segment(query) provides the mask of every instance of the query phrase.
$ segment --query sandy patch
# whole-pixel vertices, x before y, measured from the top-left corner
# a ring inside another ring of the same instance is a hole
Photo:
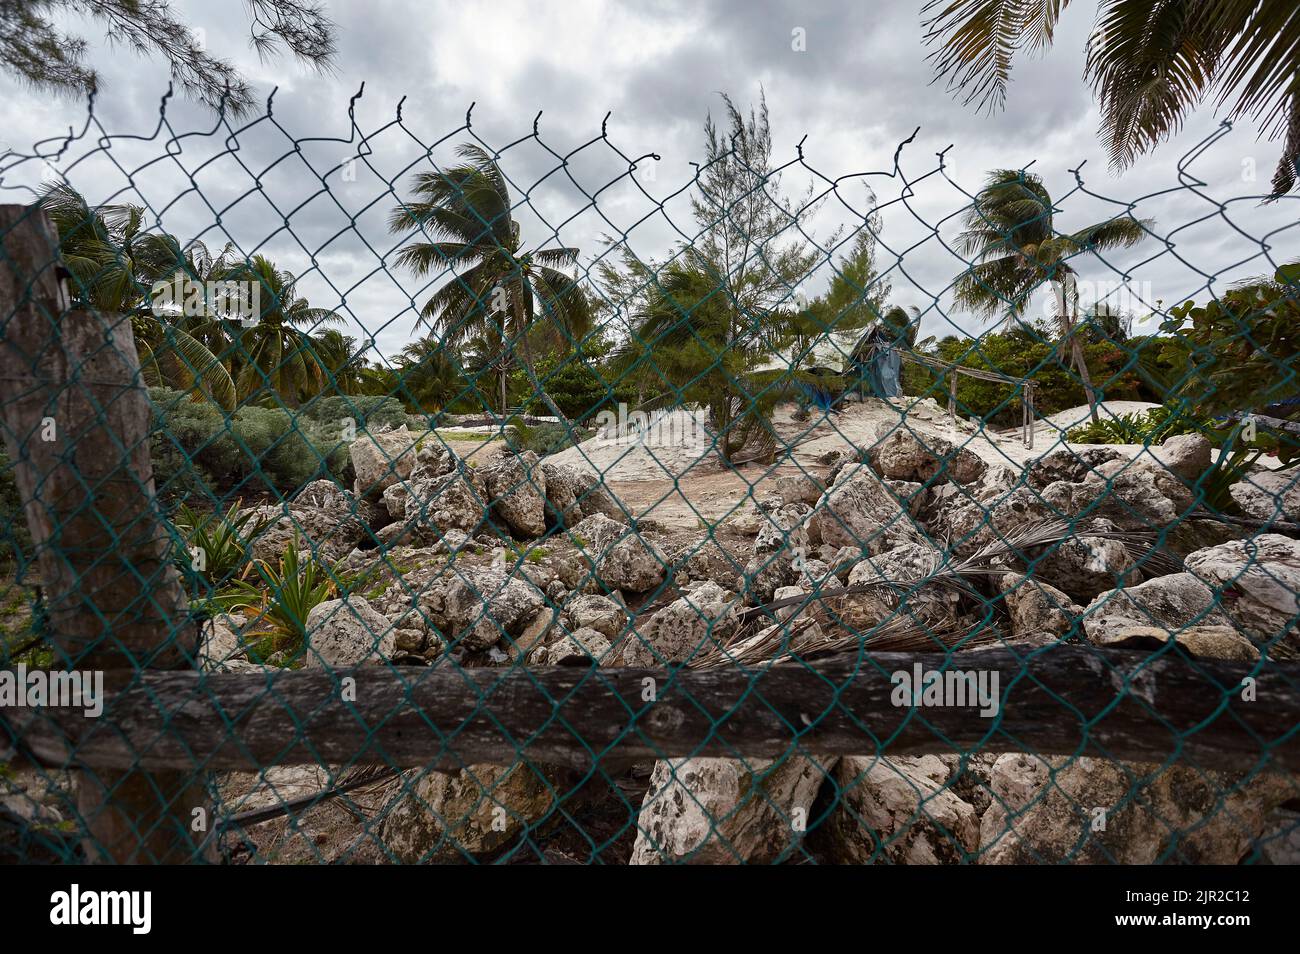
[[[1091,420],[1089,406],[1085,404],[1040,418],[1036,425],[1037,433],[1054,432],[1067,432],[1075,427],[1088,423]],[[1117,419],[1124,416],[1144,412],[1161,406],[1150,402],[1132,401],[1106,401],[1098,405],[1098,414],[1101,419]]]
[[[772,465],[752,463],[733,468],[723,467],[712,449],[711,438],[674,442],[654,438],[637,441],[618,441],[597,437],[546,458],[593,471],[638,516],[652,518],[672,527],[698,527],[746,510],[751,502],[773,489],[765,485],[782,475],[804,473],[823,478],[828,469],[817,461],[831,451],[842,450],[857,455],[895,427],[914,430],[922,439],[932,434],[973,452],[990,464],[1019,471],[1036,458],[1066,447],[1065,432],[1089,418],[1087,405],[1038,420],[1032,449],[1023,445],[1019,428],[1001,432],[983,429],[969,420],[950,418],[946,409],[931,399],[904,398],[894,400],[870,399],[847,405],[843,410],[799,421],[794,418],[795,405],[779,406],[772,420],[778,437],[778,456]],[[1156,406],[1141,402],[1106,402],[1101,412],[1113,416],[1132,413]],[[1159,460],[1159,449],[1135,445],[1112,445],[1130,458],[1149,455]]]

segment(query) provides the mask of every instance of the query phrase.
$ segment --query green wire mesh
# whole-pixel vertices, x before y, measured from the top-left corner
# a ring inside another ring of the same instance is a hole
[[[1034,658],[1069,645],[1265,665],[1296,658],[1300,592],[1296,279],[1277,233],[1250,258],[1210,268],[1183,257],[1179,225],[1143,216],[1166,192],[1119,202],[1077,185],[1053,199],[1025,169],[1003,178],[1001,206],[949,179],[945,156],[920,175],[893,169],[832,180],[798,151],[785,165],[754,165],[754,143],[731,140],[676,184],[646,177],[659,157],[624,152],[606,131],[570,151],[554,151],[539,133],[495,147],[470,122],[428,142],[401,118],[342,138],[294,136],[268,108],[262,116],[181,132],[164,111],[150,136],[114,136],[90,113],[80,132],[0,157],[1,193],[54,221],[70,302],[46,318],[51,349],[73,322],[95,320],[132,339],[154,417],[148,441],[156,505],[167,523],[169,564],[124,567],[140,596],[124,611],[77,592],[102,624],[70,655],[50,633],[61,595],[43,579],[14,474],[48,420],[5,421],[3,662],[11,670],[69,672],[115,651],[130,616],[168,621],[155,658],[130,657],[131,684],[177,649],[189,666],[275,688],[265,674],[293,668],[343,674],[355,667],[511,675],[570,665],[598,683],[620,666],[698,670],[804,664],[837,655],[880,670],[874,651],[943,653],[954,667],[997,645]],[[562,768],[527,758],[441,770],[375,763],[261,766],[261,772],[187,770],[215,807],[210,824],[176,831],[194,859],[271,862],[1258,862],[1295,859],[1300,841],[1300,789],[1270,766],[1270,738],[1232,774],[1177,758],[1154,764],[1028,750],[992,716],[986,743],[940,756],[899,753],[864,727],[861,757],[819,757],[793,722],[786,752],[604,763],[605,742],[574,737],[590,768]],[[97,802],[75,797],[77,770],[113,794],[117,775],[34,757],[0,707],[0,849],[10,861],[84,860]],[[887,306],[887,286],[937,247],[951,255],[953,277],[919,314]],[[1077,305],[1085,265],[1162,322],[1163,335],[1133,336],[1120,310]],[[1205,281],[1168,306],[1133,289],[1142,265],[1173,257]],[[1153,412],[1059,425],[1051,417],[1091,394],[1110,401],[1162,395]],[[85,369],[69,369],[79,420],[53,419],[71,441],[112,414]],[[999,317],[978,336],[922,337],[921,326],[960,329],[944,306],[954,295]],[[966,198],[939,220],[925,217],[910,201],[924,181],[946,181]],[[71,188],[105,168],[126,184],[96,207]],[[110,489],[86,477],[77,518],[102,523]],[[662,261],[639,256],[631,234],[649,222],[673,249]],[[365,284],[380,279],[402,302],[397,315],[376,322]],[[880,216],[907,212],[925,238],[894,246]],[[1056,217],[1100,205],[1109,210],[1095,229],[1064,234]],[[189,604],[180,615],[152,596],[167,574],[179,573]],[[566,244],[580,216],[611,236],[601,249]],[[1030,313],[1032,293],[1060,294],[1054,327]],[[776,187],[776,172],[800,174],[811,188],[792,203]],[[828,236],[812,221],[831,206],[852,226]],[[164,215],[204,223],[183,239],[161,228]],[[1262,275],[1250,288],[1224,291],[1218,273]],[[1225,203],[1205,197],[1206,214],[1241,232]],[[649,707],[628,708],[620,734],[636,735]],[[1116,674],[1117,695],[1147,704],[1141,687]],[[45,163],[55,170],[39,189],[18,187]],[[856,242],[874,253],[868,273],[852,266]],[[37,382],[33,381],[5,381],[6,405]],[[629,191],[650,211],[624,222]],[[5,253],[20,290],[36,281]],[[380,146],[402,139],[395,169]],[[982,244],[953,241],[957,221]],[[1223,719],[1240,686],[1223,686]],[[429,723],[449,754],[458,740]]]

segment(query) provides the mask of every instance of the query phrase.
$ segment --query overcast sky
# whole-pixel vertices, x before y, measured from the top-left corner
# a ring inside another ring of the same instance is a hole
[[[1104,262],[1076,262],[1085,279],[1117,283],[1126,271],[1133,283],[1129,309],[1205,296],[1208,278],[1221,275],[1218,287],[1297,257],[1295,198],[1259,205],[1279,152],[1247,126],[1234,129],[1179,172],[1180,160],[1219,126],[1212,109],[1201,109],[1181,135],[1118,176],[1111,171],[1097,138],[1097,111],[1080,74],[1095,7],[1077,2],[1065,15],[1049,56],[1018,61],[1005,110],[992,116],[965,106],[930,80],[917,0],[806,2],[608,2],[601,0],[326,2],[340,41],[336,69],[325,77],[284,58],[262,64],[248,46],[245,13],[237,0],[175,2],[218,55],[232,60],[274,100],[273,117],[239,134],[237,150],[209,112],[175,97],[166,108],[166,128],[157,132],[166,68],[102,44],[90,23],[68,22],[87,37],[103,85],[91,129],[53,164],[93,201],[136,201],[182,240],[201,238],[217,250],[230,239],[244,252],[262,251],[299,276],[313,303],[348,314],[353,333],[391,354],[409,340],[427,287],[392,264],[393,242],[382,225],[395,200],[386,183],[428,166],[427,147],[440,162],[471,135],[504,152],[502,167],[530,208],[520,212],[526,243],[578,245],[586,269],[602,251],[601,235],[622,233],[641,257],[659,257],[693,229],[683,193],[703,155],[702,121],[724,91],[745,105],[767,92],[779,164],[794,162],[802,139],[804,162],[793,166],[786,183],[839,187],[807,223],[815,241],[839,225],[860,226],[867,183],[883,208],[882,265],[893,283],[892,301],[925,309],[924,335],[985,327],[952,308],[945,291],[962,265],[948,248],[958,214],[989,168],[1034,166],[1059,202],[1058,229],[1071,230],[1133,206],[1136,216],[1155,219],[1155,237]],[[35,94],[0,74],[0,135],[17,152],[86,124],[86,103]],[[8,172],[4,185],[35,181],[36,162]],[[937,153],[950,146],[946,162],[956,187],[936,174]],[[348,118],[349,100],[365,82],[364,96],[355,103],[356,133]],[[633,182],[626,162],[650,153],[660,156],[642,163]],[[893,175],[895,150],[920,127],[900,156],[901,175]],[[824,269],[805,289],[815,295],[827,274]],[[460,131],[473,101],[472,132]],[[588,143],[564,167],[557,159]],[[402,125],[393,124],[403,96]]]

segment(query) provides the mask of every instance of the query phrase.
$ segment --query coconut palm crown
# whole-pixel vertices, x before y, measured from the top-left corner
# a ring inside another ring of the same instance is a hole
[[[954,282],[955,303],[986,317],[1004,313],[1010,326],[1020,319],[1033,293],[1044,284],[1051,284],[1057,299],[1057,320],[1063,344],[1067,342],[1095,415],[1096,397],[1078,339],[1072,334],[1076,320],[1075,271],[1070,261],[1078,255],[1131,246],[1144,239],[1153,223],[1125,215],[1099,222],[1070,233],[1056,232],[1053,199],[1039,176],[1021,171],[1003,169],[993,171],[963,218],[964,229],[958,237],[958,250],[973,262]]]
[[[576,265],[578,249],[560,246],[525,250],[506,179],[494,158],[475,144],[464,144],[456,150],[465,163],[445,170],[418,173],[411,184],[414,197],[393,210],[388,221],[391,233],[415,238],[398,252],[396,261],[419,275],[453,273],[420,309],[420,323],[429,323],[446,347],[453,349],[473,338],[494,338],[500,342],[504,359],[498,363],[501,410],[505,411],[505,372],[518,345],[520,362],[554,414],[564,417],[536,381],[531,347],[539,336],[560,346],[582,337],[590,326],[590,311],[586,295],[562,269]]]

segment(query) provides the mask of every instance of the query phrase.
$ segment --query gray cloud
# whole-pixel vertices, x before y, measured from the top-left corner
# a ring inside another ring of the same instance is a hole
[[[703,151],[701,124],[724,90],[744,105],[766,90],[781,162],[804,136],[806,164],[828,180],[841,179],[840,196],[859,206],[866,180],[884,207],[884,245],[903,256],[890,273],[897,302],[927,308],[926,333],[980,329],[973,317],[954,312],[943,293],[962,266],[950,249],[958,212],[990,168],[1034,165],[1058,199],[1062,229],[1132,209],[1155,220],[1158,236],[1110,260],[1080,266],[1087,277],[1116,280],[1125,273],[1167,305],[1205,290],[1212,275],[1231,265],[1220,283],[1271,269],[1255,238],[1270,234],[1274,262],[1296,257],[1294,199],[1267,206],[1230,200],[1262,191],[1277,153],[1249,129],[1233,130],[1191,167],[1204,186],[1180,188],[1178,160],[1217,127],[1214,115],[1202,110],[1178,137],[1116,177],[1107,167],[1091,94],[1081,81],[1084,42],[1095,12],[1088,3],[1069,8],[1049,56],[1018,62],[1005,110],[992,115],[964,106],[932,79],[915,0],[786,2],[523,3],[329,3],[339,27],[340,53],[335,71],[323,76],[283,59],[262,63],[248,47],[241,3],[177,3],[206,32],[208,45],[237,62],[267,94],[278,85],[272,115],[229,142],[211,115],[177,97],[169,101],[164,130],[155,136],[166,75],[163,66],[99,45],[90,53],[105,78],[91,131],[68,154],[93,153],[68,175],[95,202],[113,195],[149,205],[177,235],[264,252],[298,273],[316,304],[342,307],[359,338],[374,336],[389,354],[410,340],[423,283],[394,268],[384,220],[427,148],[461,126],[473,101],[473,134],[504,152],[503,167],[529,205],[519,211],[528,241],[578,245],[588,262],[601,253],[600,235],[624,232],[642,257],[663,256],[681,232],[695,229],[680,198],[655,206],[687,185]],[[85,123],[85,104],[35,95],[6,76],[0,78],[0,127],[17,150]],[[364,80],[366,93],[353,106],[361,136],[373,135],[353,177],[329,170],[356,154],[357,140],[346,110]],[[832,198],[812,220],[819,236],[852,221],[847,207]],[[603,188],[627,170],[616,149],[632,158],[659,153],[640,173],[649,201],[627,179]],[[948,164],[959,190],[931,173],[948,145]],[[598,137],[608,111],[608,141],[586,146],[557,171],[562,156]],[[434,147],[435,162],[449,162],[462,133]],[[902,177],[890,177],[896,148],[921,127],[902,155]],[[5,186],[34,181],[30,164],[7,174]],[[787,177],[792,188],[813,177],[797,168]],[[790,46],[795,28],[804,30],[806,52]],[[95,152],[102,130],[114,136],[107,152]],[[538,111],[541,143],[530,140]],[[391,125],[402,97],[402,127]]]

